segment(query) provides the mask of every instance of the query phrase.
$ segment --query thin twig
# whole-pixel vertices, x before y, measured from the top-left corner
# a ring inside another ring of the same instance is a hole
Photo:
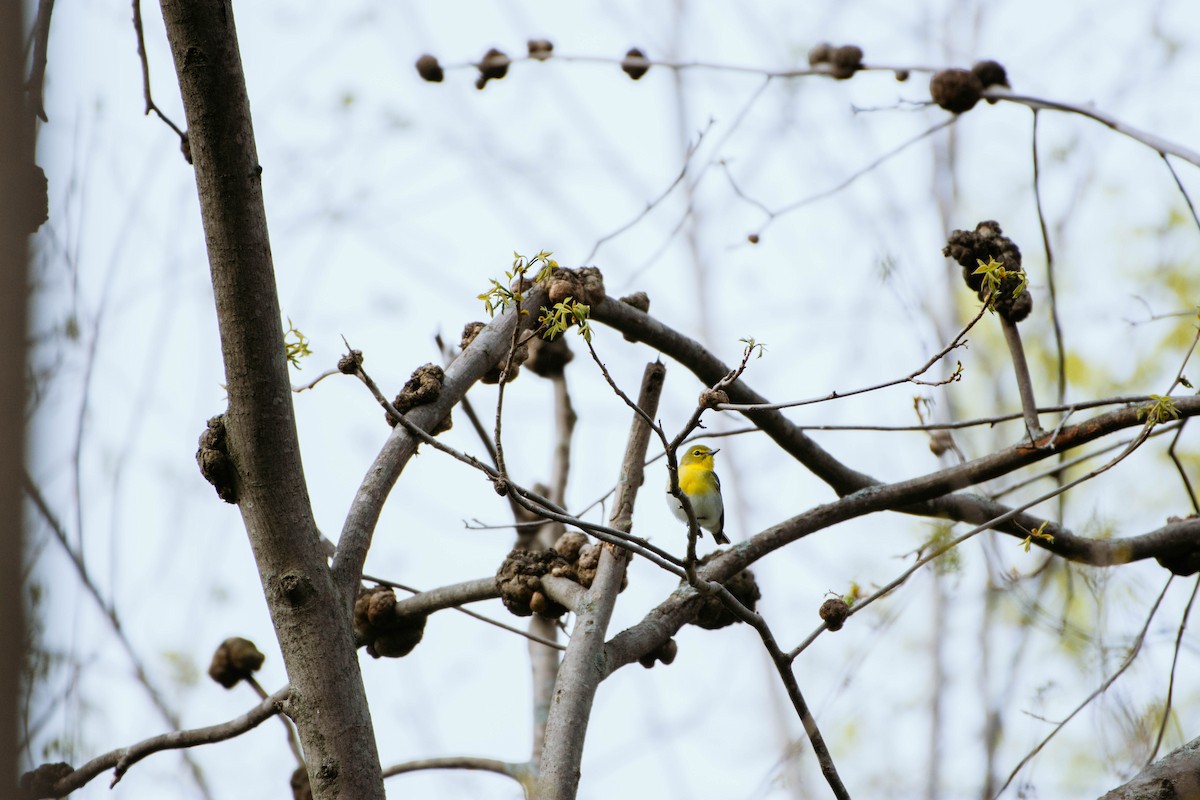
[[[37,485],[27,471],[22,473],[24,488],[37,509],[49,526],[72,564],[81,583],[108,623],[130,662],[137,680],[164,721],[175,730],[182,727],[181,719],[169,706],[160,690],[154,685],[143,662],[126,633],[114,606],[105,599],[92,579],[82,557],[70,543],[65,529],[51,510]],[[207,782],[199,766],[188,752],[181,754],[204,797],[212,797]]]
[[[584,263],[590,263],[595,257],[599,249],[607,242],[615,238],[633,227],[664,201],[684,179],[692,162],[692,159],[706,136],[711,130],[715,120],[710,119],[707,125],[697,135],[696,139],[688,144],[680,171],[666,188],[657,196],[648,202],[644,208],[634,217],[617,228],[599,238],[594,244],[592,249],[584,259]]]
[[[1197,496],[1187,472],[1176,451],[1177,445],[1188,420],[1182,420],[1176,429],[1176,433],[1169,446],[1167,452],[1175,466],[1193,507],[1193,512],[1200,514],[1200,503],[1198,503]]]
[[[153,101],[151,90],[149,66],[145,46],[143,25],[140,4],[140,0],[132,0],[133,23],[135,29],[138,55],[141,63],[145,106],[144,114],[148,115],[153,112],[176,133],[180,140],[182,153],[188,164],[193,163],[187,134],[176,125]]]
[[[44,122],[49,122],[44,106],[44,92],[45,74],[47,65],[48,45],[51,19],[54,7],[54,0],[40,0],[33,30],[33,52],[30,75],[26,85],[32,112]]]
[[[873,171],[911,146],[927,138],[935,133],[956,123],[960,115],[953,115],[937,123],[886,152],[861,168],[850,174],[836,185],[768,212],[767,221],[754,233],[760,235],[779,218],[808,205],[841,192],[862,177]],[[754,205],[762,205],[754,201]]]
[[[1025,105],[1036,110],[1051,110],[1072,113],[1092,119],[1121,134],[1141,143],[1163,155],[1170,154],[1189,162],[1196,166],[1200,166],[1200,153],[1124,123],[1112,116],[1091,107],[1018,94],[997,85],[984,90],[983,97],[989,100],[997,100]]]
[[[948,378],[934,382],[921,381],[917,379],[953,350],[966,346],[965,336],[982,318],[987,309],[984,305],[975,316],[956,335],[949,343],[917,369],[904,376],[866,387],[840,392],[835,390],[821,397],[789,402],[768,404],[750,404],[720,403],[715,406],[718,410],[743,412],[752,411],[777,410],[794,407],[815,404],[880,390],[889,387],[905,383],[918,383],[923,385],[938,386],[959,380],[961,376],[961,368],[956,368]],[[911,426],[895,430],[929,430],[952,427],[952,423],[945,425]]]
[[[1182,616],[1175,640],[1167,693],[1164,703],[1163,716],[1156,739],[1155,744],[1146,762],[1147,767],[1154,761],[1160,748],[1170,719],[1176,671],[1183,636],[1187,627],[1188,620],[1200,586],[1200,578],[1198,578],[1186,605]]]
[[[1150,427],[1148,423],[1127,447],[1114,458],[1090,472],[1016,507],[970,530],[920,558],[896,578],[867,597],[854,603],[849,609],[848,617],[858,613],[870,605],[886,596],[907,581],[912,574],[969,539],[986,530],[991,529],[1026,510],[1055,497],[1107,471],[1126,458],[1148,438]],[[787,654],[792,661],[828,628],[823,625],[816,629],[798,645]],[[1031,536],[1033,543],[1041,544],[1040,540]]]
[[[326,378],[340,373],[340,370],[333,368],[325,371],[321,373],[309,383],[297,386],[293,385],[291,390],[295,393],[300,393],[307,390],[311,390],[319,383]]]
[[[292,719],[286,714],[279,714],[278,718],[285,729],[289,747],[300,768],[306,767],[301,745]],[[270,695],[261,685],[253,675],[246,675],[243,680],[258,696],[263,701],[270,699]]]
[[[1159,154],[1170,173],[1177,187],[1185,200],[1194,222],[1199,230],[1200,228],[1200,216],[1198,216],[1196,208],[1191,198],[1166,154],[1160,151]]]
[[[493,759],[467,756],[448,756],[413,760],[385,768],[381,774],[386,778],[417,771],[441,769],[470,770],[491,772],[511,778],[521,784],[523,789],[527,789],[526,784],[530,777],[529,764],[523,763],[505,762]]]
[[[1064,340],[1058,309],[1053,254],[1042,202],[1040,176],[1040,164],[1037,132],[1038,134],[1039,110],[1033,109],[1033,120],[1031,140],[1032,144],[1033,182],[1035,205],[1038,218],[1046,261],[1047,279],[1052,326],[1054,331],[1057,359],[1057,401],[1061,406],[1065,401],[1066,377]]]
[[[673,574],[680,575],[681,571],[672,565],[682,566],[682,562],[668,552],[653,545],[646,540],[611,528],[574,517],[548,499],[515,483],[509,479],[508,490],[521,506],[532,513],[578,528],[604,541],[622,546],[660,566]],[[441,442],[399,412],[360,365],[355,374],[360,378],[383,408],[416,439],[482,472],[493,481],[501,480],[499,470],[484,463]]]
[[[208,727],[185,730],[176,730],[147,739],[130,746],[119,748],[93,759],[56,782],[47,797],[63,797],[85,785],[100,774],[110,769],[115,772],[110,787],[114,786],[133,765],[148,755],[170,749],[182,749],[224,741],[247,732],[281,711],[288,698],[290,687],[285,687],[265,699],[247,713],[226,722]]]
[[[1170,575],[1148,614],[1145,623],[1125,657],[1120,667],[1063,719],[1056,724],[1052,731],[1017,764],[1004,782],[995,793],[994,797],[998,798],[1028,762],[1037,755],[1064,726],[1097,697],[1105,692],[1133,663],[1140,651],[1151,622],[1175,576]]]

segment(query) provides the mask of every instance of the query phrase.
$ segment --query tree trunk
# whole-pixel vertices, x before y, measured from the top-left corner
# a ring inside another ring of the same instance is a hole
[[[229,454],[235,468],[237,496],[291,684],[290,714],[297,723],[315,798],[384,798],[384,792],[372,725],[346,605],[338,599],[314,522],[300,458],[282,330],[249,107],[230,1],[160,0],[185,108],[217,309],[229,398],[226,426]]]

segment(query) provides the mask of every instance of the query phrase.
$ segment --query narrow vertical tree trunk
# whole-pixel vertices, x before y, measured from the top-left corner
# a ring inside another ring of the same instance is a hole
[[[315,798],[384,798],[380,767],[347,607],[336,594],[314,522],[299,453],[278,301],[262,197],[260,173],[230,0],[162,0],[161,4],[182,93],[215,294],[229,398],[226,426],[229,453],[235,467],[237,496],[291,683],[290,711],[300,734]]]
[[[0,374],[6,377],[0,381],[0,608],[6,611],[0,618],[0,786],[3,792],[16,785],[19,676],[24,654],[23,609],[21,598],[22,533],[21,514],[22,469],[24,460],[25,364],[27,281],[27,243],[31,218],[36,219],[33,160],[32,114],[25,107],[23,82],[23,3],[0,3],[0,268]]]

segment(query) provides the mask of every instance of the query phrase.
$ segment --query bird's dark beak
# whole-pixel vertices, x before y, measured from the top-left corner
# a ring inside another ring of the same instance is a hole
[[[716,449],[711,450],[710,455],[714,455],[719,452],[720,452],[720,448]]]

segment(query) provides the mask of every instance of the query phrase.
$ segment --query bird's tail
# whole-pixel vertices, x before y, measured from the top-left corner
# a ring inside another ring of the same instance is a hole
[[[726,534],[722,531],[717,531],[713,533],[714,542],[720,545],[731,544],[730,540]]]

